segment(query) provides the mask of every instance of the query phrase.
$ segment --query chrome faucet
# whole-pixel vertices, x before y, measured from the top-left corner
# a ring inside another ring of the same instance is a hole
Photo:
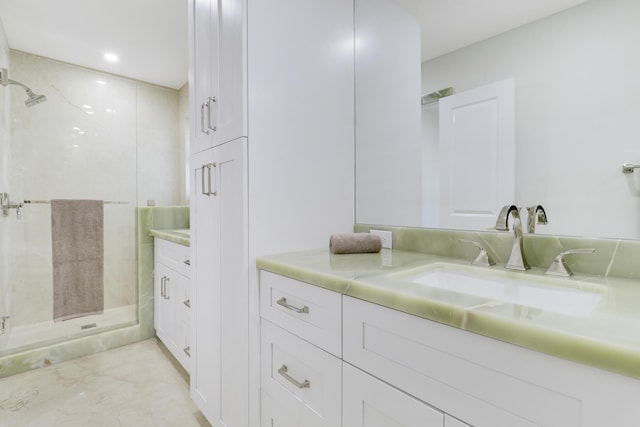
[[[519,209],[514,205],[508,205],[503,207],[498,216],[495,228],[496,230],[507,231],[509,230],[508,222],[509,216],[513,216],[513,230],[514,236],[511,254],[506,266],[507,269],[527,271],[530,267],[527,261],[524,253],[523,242],[522,223],[520,217]]]
[[[543,224],[548,224],[546,213],[542,205],[536,205],[534,206],[527,207],[528,215],[528,233],[532,234],[535,233],[536,218],[538,223]]]

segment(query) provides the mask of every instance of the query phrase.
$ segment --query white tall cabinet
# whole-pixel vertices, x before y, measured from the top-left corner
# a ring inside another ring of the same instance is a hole
[[[260,424],[260,330],[256,257],[271,253],[326,247],[331,233],[351,232],[354,220],[354,139],[353,0],[190,0],[191,202],[192,298],[191,396],[213,426],[256,427]]]

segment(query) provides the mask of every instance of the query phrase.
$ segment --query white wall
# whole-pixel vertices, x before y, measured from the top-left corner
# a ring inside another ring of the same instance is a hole
[[[640,163],[640,146],[637,139],[640,134],[640,85],[640,54],[637,45],[640,35],[637,19],[640,14],[640,3],[636,0],[593,0],[582,5],[472,46],[424,63],[422,67],[423,94],[451,85],[458,92],[514,76],[516,85],[516,204],[524,206],[543,203],[549,218],[549,225],[536,227],[540,233],[640,238],[640,174],[623,175],[620,170],[623,163]]]

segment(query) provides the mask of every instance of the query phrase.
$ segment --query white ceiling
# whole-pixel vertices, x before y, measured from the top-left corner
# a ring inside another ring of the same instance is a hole
[[[0,14],[11,48],[164,86],[178,89],[187,82],[187,0],[0,0]],[[544,17],[588,0],[393,0],[421,18],[423,60],[432,58]],[[116,53],[120,59],[117,63],[108,63],[103,56],[106,52]]]
[[[187,53],[187,0],[0,0],[0,15],[11,48],[172,88],[179,89],[187,82],[188,58]],[[103,57],[106,52],[113,52],[119,56],[118,63],[108,63]]]
[[[421,27],[422,49],[422,61],[428,60],[471,44],[497,35],[504,32],[585,2],[590,0],[393,0],[398,5],[419,18]]]

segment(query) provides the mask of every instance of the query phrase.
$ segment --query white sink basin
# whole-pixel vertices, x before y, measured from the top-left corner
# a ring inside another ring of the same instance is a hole
[[[419,271],[405,272],[402,276],[402,280],[430,287],[484,298],[488,300],[531,307],[572,316],[584,317],[589,315],[602,299],[605,288],[599,285],[571,279],[560,279],[541,276],[531,276],[527,274],[496,270],[484,270],[480,268],[446,263],[439,263],[428,266]]]

